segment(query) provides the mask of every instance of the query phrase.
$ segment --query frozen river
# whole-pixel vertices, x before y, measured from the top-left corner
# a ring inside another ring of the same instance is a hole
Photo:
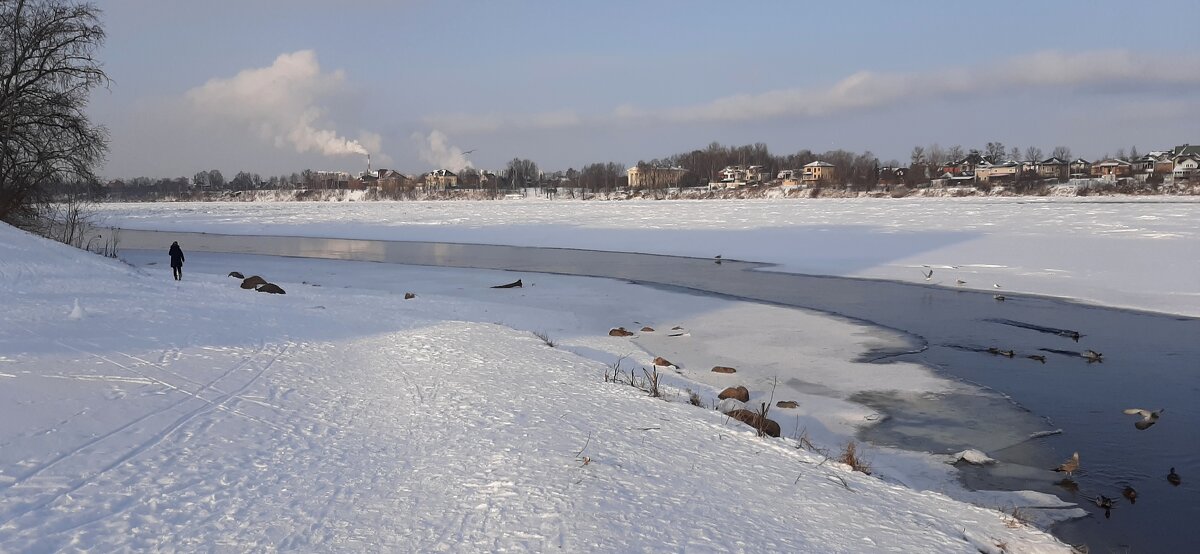
[[[1003,463],[987,469],[964,471],[964,479],[973,487],[1041,490],[1090,507],[1095,516],[1059,525],[1056,532],[1068,542],[1156,551],[1184,551],[1199,537],[1191,522],[1200,518],[1193,475],[1200,466],[1200,454],[1194,446],[1200,438],[1200,409],[1193,400],[1200,391],[1200,320],[1078,304],[1057,299],[1007,294],[1001,303],[989,292],[958,290],[917,284],[760,271],[766,264],[739,261],[583,250],[421,242],[229,235],[122,230],[121,248],[158,249],[176,239],[192,250],[551,273],[612,278],[817,310],[906,332],[913,338],[911,349],[875,353],[881,364],[892,358],[915,361],[997,393],[983,396],[866,394],[857,399],[891,416],[864,433],[871,442],[944,454],[970,447],[983,449]],[[1127,484],[1140,492],[1137,505],[1124,504],[1108,519],[1087,500],[1096,495],[1118,497]],[[1133,427],[1134,418],[1120,413],[1124,407],[1169,408],[1161,423],[1143,432]],[[1079,450],[1084,468],[1074,479],[1077,488],[1060,484],[1061,475],[1045,470]],[[1183,485],[1175,488],[1164,479],[1171,466],[1185,476]],[[1079,354],[1088,349],[1103,353],[1103,362],[1090,363]],[[1026,441],[1031,433],[1062,428],[1062,434]],[[1013,350],[1012,357],[987,352]]]

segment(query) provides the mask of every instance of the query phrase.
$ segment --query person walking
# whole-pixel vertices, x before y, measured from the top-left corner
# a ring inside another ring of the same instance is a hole
[[[171,259],[170,265],[173,271],[174,279],[178,281],[182,279],[182,266],[185,259],[184,255],[177,241],[173,242],[169,250],[169,254]]]

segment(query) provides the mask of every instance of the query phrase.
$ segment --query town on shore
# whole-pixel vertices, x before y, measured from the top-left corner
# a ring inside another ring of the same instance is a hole
[[[882,163],[869,152],[859,154],[838,150],[817,154],[807,150],[784,156],[772,155],[764,144],[728,147],[713,142],[707,148],[626,166],[613,162],[588,164],[579,169],[542,172],[532,160],[515,158],[500,170],[481,170],[471,166],[438,169],[421,174],[371,168],[368,155],[366,171],[304,171],[268,177],[243,171],[227,181],[219,170],[200,171],[192,177],[113,179],[96,185],[95,196],[110,201],[287,199],[312,200],[352,197],[362,199],[481,199],[512,198],[532,194],[553,198],[610,199],[653,198],[859,197],[1056,195],[1075,196],[1114,194],[1200,194],[1200,145],[1185,144],[1139,155],[1136,147],[1091,161],[1071,155],[1070,149],[1061,145],[1045,156],[1038,147],[1005,149],[1003,144],[991,142],[982,150],[938,146],[914,147],[908,165],[892,160]]]

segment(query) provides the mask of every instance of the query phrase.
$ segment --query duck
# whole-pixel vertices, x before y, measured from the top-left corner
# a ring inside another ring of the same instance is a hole
[[[1090,363],[1095,362],[1103,362],[1103,354],[1089,349],[1082,352],[1081,355],[1083,357]]]
[[[1109,518],[1111,513],[1111,509],[1116,506],[1117,501],[1103,495],[1099,495],[1093,499],[1093,500],[1097,506],[1105,510],[1105,517]]]
[[[1175,468],[1171,467],[1169,473],[1167,477],[1168,482],[1175,486],[1179,486],[1181,483],[1181,478],[1176,472]]]
[[[1135,427],[1139,430],[1144,430],[1154,425],[1165,410],[1166,409],[1160,409],[1156,411],[1151,411],[1139,408],[1130,408],[1123,410],[1123,413],[1129,415],[1138,415],[1142,416],[1142,420],[1135,422]]]
[[[1026,356],[1028,358],[1039,362],[1043,364],[1047,363],[1046,362],[1046,357],[1043,355],[1032,354],[1034,355],[1030,355]]]
[[[1074,452],[1071,458],[1065,461],[1057,467],[1052,470],[1059,472],[1066,473],[1068,477],[1072,477],[1074,472],[1078,471],[1080,464],[1079,452]]]
[[[1137,491],[1130,486],[1126,486],[1122,492],[1122,495],[1132,504],[1136,504]]]
[[[1006,297],[1002,295],[994,295],[993,298],[997,301],[1002,302],[1006,300]]]

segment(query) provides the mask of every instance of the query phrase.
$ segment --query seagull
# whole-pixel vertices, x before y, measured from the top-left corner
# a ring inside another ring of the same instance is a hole
[[[1053,469],[1053,471],[1066,473],[1068,477],[1072,476],[1074,472],[1078,470],[1080,465],[1080,461],[1078,452],[1075,452],[1072,457]]]
[[[922,272],[924,276],[926,281],[930,281],[933,275],[933,269],[930,269],[926,272]]]
[[[1140,430],[1144,430],[1154,425],[1165,410],[1166,409],[1160,409],[1156,411],[1151,411],[1138,408],[1131,408],[1123,410],[1123,413],[1130,415],[1141,415],[1143,420],[1135,422],[1135,427]]]
[[[1179,486],[1181,483],[1181,478],[1176,472],[1174,467],[1172,467],[1167,477],[1168,482],[1175,486]]]
[[[995,283],[993,285],[994,288],[999,289],[1002,287],[999,284]]]
[[[1129,500],[1130,504],[1136,504],[1137,491],[1130,486],[1126,486],[1122,492],[1122,494],[1125,498]]]
[[[1081,353],[1081,356],[1087,359],[1089,363],[1096,362],[1103,362],[1103,354],[1089,349]]]
[[[997,301],[1002,302],[1006,300],[1006,297],[1002,295],[994,295],[993,298]]]

